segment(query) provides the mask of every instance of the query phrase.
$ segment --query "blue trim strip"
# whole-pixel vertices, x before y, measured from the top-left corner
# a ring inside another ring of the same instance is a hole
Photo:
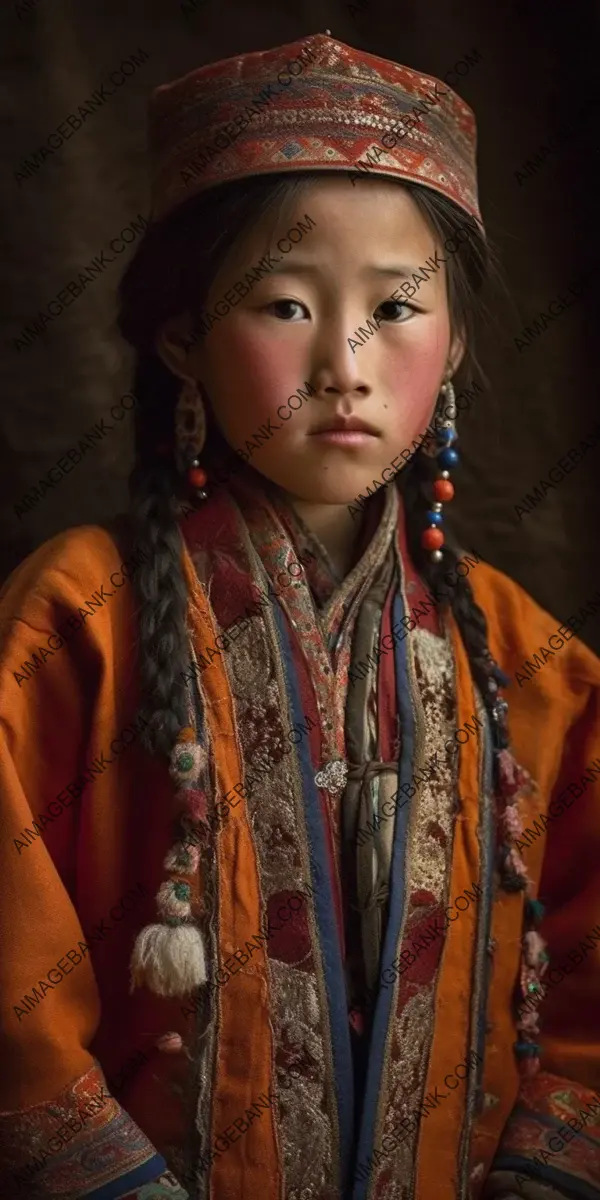
[[[491,1170],[500,1171],[509,1171],[529,1177],[533,1181],[537,1179],[552,1185],[559,1191],[563,1191],[574,1200],[598,1200],[599,1193],[597,1186],[593,1186],[580,1178],[564,1172],[543,1166],[534,1165],[530,1159],[514,1155],[502,1155],[494,1159]]]
[[[478,911],[474,948],[469,1034],[470,1049],[474,1048],[479,1057],[476,1070],[468,1077],[462,1129],[458,1155],[459,1175],[462,1189],[467,1193],[470,1153],[474,1122],[482,1110],[482,1084],[485,1066],[486,1024],[493,965],[492,957],[486,952],[491,932],[494,895],[495,824],[495,798],[493,788],[493,740],[489,717],[484,705],[485,718],[482,734],[483,745],[481,754],[478,758],[478,780],[479,810],[477,823],[480,848],[480,867],[479,884],[484,892]]]
[[[484,902],[482,939],[484,943],[486,967],[480,1002],[480,1009],[478,1023],[478,1043],[477,1050],[481,1059],[477,1069],[478,1087],[483,1076],[486,1038],[485,1028],[493,965],[491,956],[487,952],[487,947],[491,934],[494,897],[494,867],[496,834],[495,825],[495,800],[493,788],[493,741],[488,715],[486,710],[483,737],[484,741],[483,752],[483,838],[482,837],[485,859],[481,864],[480,884],[484,889]]]
[[[382,1076],[386,1055],[386,1040],[389,1028],[394,986],[380,982],[380,989],[376,999],[361,1127],[359,1133],[355,1168],[366,1167],[374,1150],[375,1127],[382,1084]],[[390,873],[389,918],[382,948],[382,970],[394,961],[405,911],[406,846],[410,804],[406,804],[401,808],[397,808]],[[401,755],[398,768],[398,787],[410,784],[414,774],[415,724],[409,681],[407,639],[401,639],[395,646],[396,693],[400,727],[402,731]],[[366,1200],[369,1187],[370,1170],[366,1179],[354,1178],[352,1196],[353,1200]],[[398,590],[392,603],[393,623],[397,628],[406,611],[402,594]]]
[[[340,1170],[344,1190],[347,1185],[354,1140],[354,1081],[347,1006],[347,992],[327,856],[324,831],[318,790],[314,782],[315,769],[311,761],[308,739],[295,746],[303,784],[304,816],[311,871],[311,881],[316,883],[314,902],[322,955],[324,978],[328,1000],[335,1086],[337,1090],[337,1100],[340,1143]],[[285,618],[279,605],[273,605],[274,619],[278,637],[289,702],[295,723],[300,723],[305,717]]]
[[[147,1162],[131,1171],[126,1172],[115,1179],[90,1192],[86,1192],[86,1200],[116,1200],[141,1187],[145,1184],[155,1181],[163,1174],[169,1170],[168,1165],[161,1155],[156,1153]]]

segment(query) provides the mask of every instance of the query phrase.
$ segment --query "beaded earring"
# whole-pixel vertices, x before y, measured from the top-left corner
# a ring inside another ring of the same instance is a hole
[[[175,411],[176,450],[178,466],[181,473],[185,473],[189,487],[195,491],[197,498],[203,500],[207,498],[207,492],[203,489],[208,479],[207,473],[201,466],[199,460],[206,438],[206,416],[203,397],[195,379],[186,379],[180,392]]]
[[[425,514],[430,526],[421,534],[421,544],[424,549],[431,551],[431,560],[436,563],[442,561],[443,556],[441,548],[445,541],[443,530],[443,503],[451,500],[454,495],[454,487],[449,477],[450,469],[458,465],[460,455],[451,447],[457,439],[455,423],[457,413],[454,389],[451,381],[447,380],[441,385],[440,394],[448,401],[443,410],[443,419],[436,427],[436,441],[433,449],[426,451],[430,457],[435,457],[440,473],[437,479],[433,482],[432,489],[434,498],[429,511]]]

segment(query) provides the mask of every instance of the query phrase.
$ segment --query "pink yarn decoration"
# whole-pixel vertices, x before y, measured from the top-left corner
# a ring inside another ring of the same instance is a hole
[[[531,777],[525,769],[517,763],[514,757],[508,749],[503,749],[497,756],[499,780],[499,789],[502,796],[506,799],[510,799],[521,791],[529,792],[536,789]]]
[[[177,896],[176,889],[176,882],[170,879],[162,883],[156,896],[157,908],[162,917],[183,918],[189,916],[191,912],[191,905],[189,899],[181,899]]]
[[[504,798],[511,797],[517,793],[519,789],[519,785],[516,776],[517,763],[508,749],[503,749],[497,756],[500,789]]]
[[[534,1010],[523,1013],[523,1017],[519,1019],[519,1029],[534,1035],[538,1033],[539,1029],[539,1020],[538,1013]]]
[[[530,882],[525,865],[518,851],[513,847],[509,852],[506,859],[506,864],[511,866],[515,874],[527,882]]]
[[[186,742],[177,743],[171,754],[169,771],[172,777],[181,783],[196,782],[206,766],[208,759],[207,751],[200,743]],[[189,761],[189,765],[182,766]]]
[[[539,983],[536,971],[522,960],[521,965],[520,985],[523,992],[530,1000],[532,996],[528,991],[528,985],[532,983]],[[535,1001],[537,1004],[537,997]]]
[[[502,817],[505,830],[510,839],[518,839],[523,831],[523,824],[516,804],[507,805]]]
[[[529,967],[538,969],[546,968],[547,964],[543,962],[542,957],[545,947],[544,941],[537,931],[531,930],[526,933],[523,938],[523,942],[525,950],[525,961]]]
[[[189,789],[186,796],[186,805],[188,810],[195,819],[202,822],[206,822],[207,818],[207,813],[208,799],[205,791],[201,789]]]
[[[207,813],[208,799],[205,791],[200,788],[191,787],[189,788],[181,788],[175,792],[175,799],[181,806],[185,810],[185,814],[192,813],[196,820],[207,821]],[[187,817],[184,815],[183,820]]]
[[[196,846],[183,839],[170,850],[165,859],[164,866],[166,870],[178,875],[190,875],[195,874],[198,870],[200,862],[200,848]],[[182,855],[187,856],[188,864],[184,866]]]
[[[195,874],[198,870],[200,862],[200,847],[191,845],[189,846],[185,845],[186,852],[189,856],[190,862],[189,874]]]

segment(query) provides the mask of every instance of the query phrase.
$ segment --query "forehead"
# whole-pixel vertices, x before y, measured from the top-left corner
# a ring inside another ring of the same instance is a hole
[[[295,262],[312,257],[343,255],[345,261],[349,254],[355,259],[370,258],[379,251],[399,253],[411,250],[410,259],[430,253],[435,243],[434,232],[409,191],[396,181],[371,177],[351,182],[347,173],[324,173],[322,178],[308,180],[279,201],[273,208],[253,220],[232,246],[222,269],[229,271],[233,264],[251,260],[256,261],[275,248],[277,241],[298,228],[303,235],[292,232],[294,246],[288,257]]]

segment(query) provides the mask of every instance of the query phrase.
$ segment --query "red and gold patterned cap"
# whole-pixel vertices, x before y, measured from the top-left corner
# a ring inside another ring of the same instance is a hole
[[[354,172],[353,181],[368,173],[417,182],[450,198],[482,225],[478,204],[476,170],[476,121],[472,110],[455,92],[435,78],[349,46],[325,34],[316,34],[277,48],[245,54],[208,64],[154,90],[150,104],[150,149],[153,175],[152,192],[153,219],[158,220],[191,196],[225,182],[262,174],[320,170]]]

